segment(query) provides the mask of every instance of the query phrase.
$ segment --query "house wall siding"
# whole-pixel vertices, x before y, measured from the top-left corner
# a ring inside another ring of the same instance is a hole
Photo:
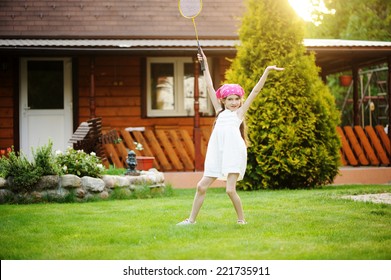
[[[14,99],[13,94],[14,92],[15,82],[13,78],[14,74],[14,66],[11,58],[5,57],[0,57],[0,149],[4,149],[10,147],[14,144]]]
[[[192,134],[194,117],[176,117],[142,118],[143,99],[142,84],[145,78],[141,70],[142,57],[130,57],[120,56],[118,57],[106,56],[94,58],[95,105],[96,105],[95,115],[101,117],[104,129],[116,129],[121,130],[130,127],[145,127],[149,129],[164,126],[183,128]],[[90,89],[91,67],[91,57],[79,57],[79,66],[78,86],[79,94],[79,123],[90,118]],[[214,117],[202,117],[200,121],[201,127],[213,125]]]
[[[142,93],[144,75],[141,70],[142,58],[129,56],[94,56],[95,105],[95,115],[102,118],[103,130],[109,130],[113,129],[122,130],[128,127],[143,127],[150,129],[165,127],[184,129],[192,136],[194,117],[176,117],[142,118]],[[0,57],[0,61],[11,60],[5,64],[7,69],[0,70],[0,148],[4,149],[13,145],[19,147],[15,140],[17,135],[14,135],[14,103],[18,102],[14,94],[17,90],[18,77],[14,75],[11,58]],[[91,56],[81,56],[74,60],[77,64],[76,95],[77,101],[73,104],[78,104],[77,113],[78,118],[76,123],[78,124],[91,118],[90,109]],[[213,75],[217,88],[224,79],[224,73],[230,62],[224,57],[215,57]],[[214,117],[200,117],[200,127],[207,129],[211,127],[214,121]]]

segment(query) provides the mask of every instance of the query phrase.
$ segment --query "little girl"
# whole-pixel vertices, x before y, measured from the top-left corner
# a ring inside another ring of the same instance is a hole
[[[270,70],[285,70],[274,66],[268,66],[259,81],[253,89],[247,99],[243,102],[244,91],[242,87],[236,84],[225,84],[216,91],[214,89],[206,57],[201,49],[201,55],[198,56],[199,61],[204,63],[205,66],[204,75],[209,95],[217,115],[213,130],[208,144],[204,168],[204,175],[197,185],[197,189],[192,208],[191,213],[189,218],[176,225],[187,225],[194,224],[197,216],[205,198],[207,188],[217,179],[221,179],[226,180],[226,192],[230,198],[236,211],[238,224],[246,224],[241,201],[236,191],[236,182],[243,179],[247,163],[247,146],[245,141],[244,122],[245,115],[251,104],[264,85]]]

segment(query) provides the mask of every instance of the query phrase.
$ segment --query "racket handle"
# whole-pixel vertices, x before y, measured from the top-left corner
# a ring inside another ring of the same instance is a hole
[[[202,70],[202,73],[205,69],[205,67],[203,59],[200,61],[201,72]],[[201,51],[200,50],[200,46],[198,46],[198,54],[202,57]]]

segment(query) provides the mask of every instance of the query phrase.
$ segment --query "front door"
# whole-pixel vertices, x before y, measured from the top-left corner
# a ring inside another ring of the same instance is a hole
[[[32,148],[35,149],[40,146],[47,145],[50,139],[53,143],[53,149],[64,151],[68,145],[68,141],[72,134],[72,63],[70,58],[23,58],[21,62],[20,105],[20,148],[30,159],[32,155]]]

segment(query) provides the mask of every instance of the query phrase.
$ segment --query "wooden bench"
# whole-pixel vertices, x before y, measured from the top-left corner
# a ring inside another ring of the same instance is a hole
[[[101,158],[102,162],[108,167],[108,160],[103,146],[104,144],[115,143],[118,139],[118,135],[116,131],[112,130],[103,135],[102,130],[102,121],[100,117],[91,119],[86,122],[82,122],[76,130],[68,142],[73,145],[74,150],[82,150],[87,153],[95,152],[97,156]]]

